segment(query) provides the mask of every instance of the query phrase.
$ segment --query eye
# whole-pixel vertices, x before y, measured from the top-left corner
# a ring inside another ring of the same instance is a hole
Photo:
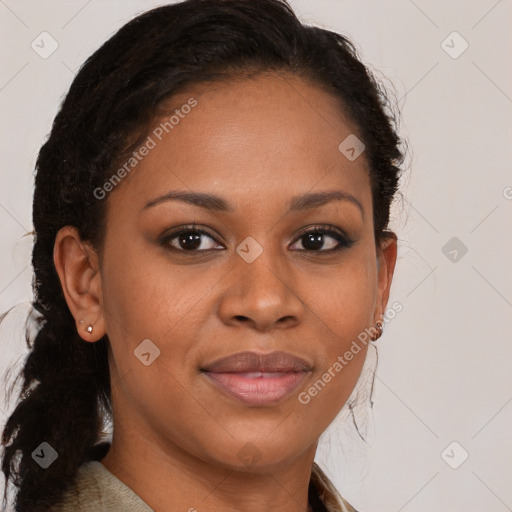
[[[297,250],[311,252],[332,252],[347,248],[353,244],[353,240],[350,239],[345,235],[343,233],[327,227],[316,226],[311,229],[302,232],[295,244],[300,243],[303,247],[294,250]]]
[[[165,236],[161,240],[162,244],[174,250],[185,252],[206,251],[224,249],[224,247],[217,243],[211,234],[204,230],[196,227],[192,225],[183,227]]]

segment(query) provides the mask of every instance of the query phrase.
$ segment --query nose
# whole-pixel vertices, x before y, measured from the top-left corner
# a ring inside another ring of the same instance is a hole
[[[240,259],[234,263],[238,267],[228,274],[229,284],[226,288],[221,299],[218,311],[220,317],[225,324],[235,326],[245,325],[262,332],[266,332],[275,329],[295,327],[303,320],[305,305],[294,289],[294,280],[290,271],[285,271],[284,266],[271,261],[269,257],[265,257],[265,250],[253,263],[248,263]]]

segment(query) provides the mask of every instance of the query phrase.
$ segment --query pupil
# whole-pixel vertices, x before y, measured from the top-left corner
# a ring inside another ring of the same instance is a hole
[[[200,245],[201,240],[200,239],[200,235],[196,233],[192,234],[187,234],[181,235],[179,241],[183,248],[193,250],[197,249]]]
[[[306,235],[306,243],[303,242],[303,246],[307,249],[313,250],[320,249],[322,248],[323,242],[323,234],[319,233],[310,233]]]

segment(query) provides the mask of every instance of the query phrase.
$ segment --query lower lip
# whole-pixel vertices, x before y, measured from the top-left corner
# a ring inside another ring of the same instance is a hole
[[[275,404],[289,395],[297,388],[309,372],[303,371],[301,372],[293,372],[273,373],[266,377],[249,377],[248,374],[240,373],[223,373],[203,372],[207,377],[223,391],[247,404],[257,406],[262,406]]]

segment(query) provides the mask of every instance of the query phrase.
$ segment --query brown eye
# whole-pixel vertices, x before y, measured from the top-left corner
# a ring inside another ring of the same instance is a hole
[[[185,252],[206,251],[224,249],[224,247],[217,243],[215,239],[207,232],[203,230],[195,228],[183,228],[175,232],[165,236],[161,241],[162,244],[169,247],[173,250]]]
[[[350,247],[354,242],[342,234],[331,229],[323,228],[315,228],[301,233],[296,243],[296,245],[299,241],[303,248],[294,249],[297,250],[311,252],[330,252],[339,250]]]

